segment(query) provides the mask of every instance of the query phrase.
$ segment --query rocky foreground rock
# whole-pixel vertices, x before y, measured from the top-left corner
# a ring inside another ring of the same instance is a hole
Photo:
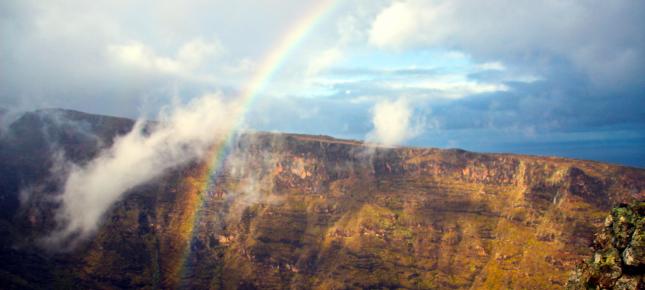
[[[595,235],[592,247],[594,252],[591,258],[578,266],[567,283],[567,289],[645,289],[645,200],[628,205],[622,204],[612,210],[611,214],[607,217],[601,230]]]

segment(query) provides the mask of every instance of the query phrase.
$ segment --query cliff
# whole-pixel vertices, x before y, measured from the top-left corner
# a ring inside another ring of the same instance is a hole
[[[482,154],[456,150],[371,147],[357,141],[340,140],[328,137],[288,134],[246,133],[237,139],[222,166],[212,175],[213,184],[204,191],[196,190],[210,164],[203,160],[166,173],[164,177],[132,190],[110,210],[97,233],[70,253],[47,253],[37,246],[38,237],[52,227],[52,210],[35,199],[21,205],[18,194],[22,184],[49,184],[43,194],[56,194],[61,184],[47,178],[52,162],[47,144],[55,143],[78,162],[87,160],[133,126],[129,120],[89,115],[64,111],[58,112],[75,126],[50,120],[50,114],[30,113],[10,126],[13,133],[0,144],[0,172],[5,176],[0,184],[2,203],[0,284],[8,288],[110,288],[337,289],[526,288],[541,289],[562,288],[578,262],[591,255],[590,243],[613,205],[645,199],[645,170],[588,161],[504,154]]]

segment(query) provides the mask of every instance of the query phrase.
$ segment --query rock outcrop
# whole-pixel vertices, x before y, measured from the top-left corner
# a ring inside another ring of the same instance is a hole
[[[592,246],[594,252],[591,258],[576,267],[567,284],[567,289],[645,289],[645,200],[628,205],[622,204],[614,208],[611,213],[606,219],[602,228],[595,236]]]

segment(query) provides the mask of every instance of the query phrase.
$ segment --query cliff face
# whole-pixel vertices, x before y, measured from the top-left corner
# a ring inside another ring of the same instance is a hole
[[[196,191],[208,162],[198,162],[167,173],[164,178],[135,189],[111,209],[96,235],[70,253],[44,255],[32,242],[51,225],[50,210],[35,202],[25,203],[18,211],[18,185],[35,180],[46,180],[47,164],[17,158],[37,158],[23,146],[13,148],[21,137],[1,146],[2,172],[13,175],[3,181],[1,194],[9,214],[2,215],[2,257],[5,262],[0,265],[0,284],[26,288],[53,285],[62,288],[224,288],[228,289],[307,288],[332,289],[361,288],[562,288],[576,263],[591,254],[590,243],[612,205],[645,199],[645,171],[588,161],[500,154],[480,154],[457,150],[406,148],[367,148],[362,143],[317,136],[254,133],[241,136],[222,166],[213,177],[215,183],[204,192]],[[84,161],[132,126],[130,121],[104,118],[100,123],[87,117],[78,117],[98,138],[84,140],[73,130],[62,136],[79,142],[59,142],[63,148]],[[36,126],[29,132],[44,132],[41,125],[18,121],[13,127]],[[57,190],[56,182],[52,182],[51,193]]]

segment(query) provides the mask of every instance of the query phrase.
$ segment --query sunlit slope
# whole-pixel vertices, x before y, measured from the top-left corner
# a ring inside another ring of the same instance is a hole
[[[42,257],[34,246],[8,248],[16,243],[5,242],[2,251],[4,257],[29,257],[33,260],[14,258],[2,265],[0,279],[19,285],[36,287],[54,282],[62,287],[103,289],[116,287],[161,288],[263,289],[430,288],[481,288],[486,289],[561,288],[577,262],[591,254],[589,243],[612,205],[645,198],[645,171],[589,161],[499,154],[480,154],[456,150],[366,147],[361,142],[340,140],[327,137],[282,134],[250,133],[241,137],[215,177],[216,184],[203,193],[194,190],[208,164],[200,162],[167,173],[164,178],[134,190],[111,209],[97,235],[73,252]],[[32,208],[22,209],[4,227],[16,241],[30,241],[51,222],[41,216],[47,209]],[[41,267],[41,276],[29,271]],[[75,149],[77,144],[64,144]]]
[[[159,273],[147,277],[160,277],[157,283],[234,288],[244,285],[262,288],[315,288],[376,287],[433,288],[438,287],[479,288],[522,287],[549,288],[563,285],[575,263],[588,254],[592,234],[602,222],[610,205],[643,197],[643,171],[590,162],[503,155],[482,155],[459,151],[412,149],[378,150],[368,155],[359,146],[281,135],[248,136],[253,141],[242,149],[220,175],[216,188],[203,196],[206,205],[192,245],[181,235],[183,226],[178,220],[194,211],[188,203],[195,193],[181,190],[181,181],[133,196],[113,214],[118,225],[104,228],[91,252],[104,254],[104,248],[118,243],[114,239],[124,229],[130,228],[133,241],[142,235],[155,244],[137,248],[154,249],[145,265],[158,265]],[[142,221],[155,226],[155,230],[141,233]],[[189,246],[188,261],[182,261],[183,248]],[[182,271],[175,270],[175,263],[184,263]]]

